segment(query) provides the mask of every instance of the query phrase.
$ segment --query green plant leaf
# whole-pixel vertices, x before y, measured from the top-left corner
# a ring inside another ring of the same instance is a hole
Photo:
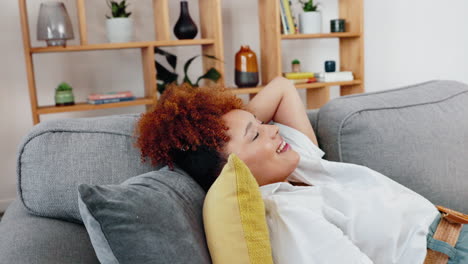
[[[160,94],[163,94],[165,90],[167,84],[157,83],[157,89]]]
[[[63,82],[59,84],[56,90],[59,91],[71,91],[72,89],[72,88],[68,83],[64,82]]]
[[[203,75],[198,78],[194,86],[198,87],[199,85],[199,81],[203,79],[208,79],[213,81],[216,82],[221,78],[221,75],[218,70],[217,70],[213,67],[212,67]]]
[[[197,55],[193,57],[188,60],[184,65],[184,82],[188,82],[189,84],[193,84],[192,83],[189,78],[188,75],[188,69],[191,64],[196,58],[200,56],[201,55]]]
[[[129,6],[126,2],[126,0],[124,0],[120,1],[120,3],[116,1],[108,0],[107,3],[107,4],[111,10],[111,13],[112,17],[117,18],[124,17],[128,17],[133,13],[129,12],[126,12],[126,8]]]
[[[166,68],[156,61],[155,60],[157,75],[156,73],[156,77],[158,80],[162,80],[164,83],[168,84],[178,80],[178,75],[176,72],[172,72],[166,69]]]
[[[173,71],[175,71],[177,64],[177,56],[176,56],[173,54],[163,50],[157,47],[155,47],[154,50],[155,53],[164,56],[171,67],[172,67]]]
[[[155,61],[157,73],[156,75],[157,83],[157,88],[160,94],[161,94],[165,91],[166,87],[168,84],[176,82],[177,84],[178,75],[177,73],[168,71],[164,66]]]
[[[305,1],[299,0],[300,3],[303,4],[303,10],[306,12],[313,12],[317,10],[319,3],[315,4],[314,6],[313,1],[314,0],[307,0]]]
[[[198,86],[199,81],[204,78],[208,78],[205,75],[208,74],[208,76],[215,78],[215,80],[213,79],[211,79],[215,81],[216,82],[220,77],[221,76],[217,77],[216,79],[216,73],[221,75],[220,74],[217,70],[215,70],[216,72],[217,73],[211,72],[210,72],[212,68],[206,73],[202,76],[198,78],[196,83],[194,84],[193,84],[188,76],[188,69],[193,61],[194,60],[198,57],[203,56],[211,59],[218,60],[220,60],[215,57],[216,56],[204,54],[202,55],[197,55],[189,59],[184,65],[184,82],[188,83],[193,86]]]

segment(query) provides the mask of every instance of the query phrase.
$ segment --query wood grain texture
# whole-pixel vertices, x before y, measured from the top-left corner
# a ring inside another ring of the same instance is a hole
[[[77,4],[78,18],[79,25],[80,39],[80,44],[82,45],[86,45],[88,42],[87,32],[86,13],[85,4],[84,0],[77,0],[76,6]]]
[[[335,86],[354,86],[359,85],[363,82],[360,80],[352,80],[354,81],[334,82],[318,82],[314,83],[298,84],[296,85],[296,89],[318,89],[326,87]],[[258,86],[258,87],[236,88],[233,87],[228,89],[233,93],[236,94],[254,94],[259,92],[265,86]]]
[[[200,45],[213,45],[216,41],[213,39],[196,39],[194,40],[179,40],[157,41],[134,42],[122,43],[110,43],[96,44],[84,45],[61,47],[39,47],[31,48],[31,53],[38,53],[61,52],[82,51],[105,50],[129,49],[136,48],[142,48],[150,46],[177,46]]]
[[[202,39],[214,39],[213,45],[206,45],[202,46],[202,52],[203,54],[215,56],[217,60],[210,59],[205,57],[202,58],[204,72],[208,71],[209,69],[213,67],[219,71],[222,75],[217,84],[223,85],[225,84],[224,47],[222,29],[221,6],[220,0],[199,0],[200,34]],[[212,81],[205,81],[205,85],[213,85]]]
[[[311,34],[295,34],[281,35],[282,40],[291,39],[304,39],[323,38],[350,38],[361,37],[361,35],[359,32],[355,33],[347,32],[343,32],[345,33],[331,33]]]
[[[279,2],[275,0],[259,0],[258,3],[260,31],[260,44],[261,50],[260,54],[261,76],[262,84],[265,85],[276,77],[281,76],[282,72],[281,39]]]
[[[26,0],[19,0],[19,8],[20,12],[21,26],[23,41],[24,52],[26,69],[30,99],[33,123],[34,125],[40,122],[39,114],[37,112],[38,103],[37,100],[36,88],[34,72],[34,68],[31,51],[29,24],[28,20],[27,11]]]
[[[153,11],[155,31],[156,40],[164,41],[168,41],[171,39],[169,19],[169,13],[168,0],[153,0]]]
[[[346,30],[350,32],[356,32],[360,33],[360,37],[354,38],[340,38],[340,71],[352,71],[355,79],[363,80],[362,84],[350,86],[341,87],[340,91],[340,95],[346,95],[364,92],[364,46],[363,4],[363,0],[339,0],[339,10],[340,18],[346,19]]]
[[[141,49],[142,59],[142,65],[144,81],[145,89],[145,98],[153,98],[153,105],[157,104],[157,91],[156,72],[155,61],[154,46],[149,46]],[[149,104],[146,108],[149,110],[153,107]]]
[[[327,103],[330,99],[330,92],[329,85],[325,87],[314,89],[309,89],[306,91],[306,95],[307,109],[316,109],[321,107]]]
[[[153,105],[154,101],[154,98],[137,98],[132,101],[127,101],[114,103],[110,103],[97,105],[90,104],[83,102],[70,106],[42,106],[38,108],[38,114],[47,114],[58,113],[78,111],[84,111],[104,109],[124,107],[134,106],[141,105]]]

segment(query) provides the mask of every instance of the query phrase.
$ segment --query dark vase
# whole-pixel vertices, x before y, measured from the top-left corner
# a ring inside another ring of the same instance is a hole
[[[256,54],[252,51],[248,45],[243,45],[240,50],[236,53],[235,60],[235,84],[240,88],[249,87],[253,87],[257,85],[259,81],[258,67],[257,62]]]
[[[188,2],[186,1],[181,1],[180,3],[181,9],[179,18],[174,27],[174,32],[175,36],[179,39],[194,39],[198,32],[198,30],[196,25],[190,16],[188,8]]]

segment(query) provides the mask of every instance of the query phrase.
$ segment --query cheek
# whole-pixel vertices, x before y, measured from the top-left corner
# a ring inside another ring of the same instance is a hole
[[[284,155],[277,155],[276,152],[274,157],[269,157],[263,156],[259,154],[255,156],[250,156],[244,160],[243,160],[249,168],[256,179],[260,186],[277,182],[285,181],[288,176],[292,174],[297,167],[300,158],[297,152],[292,151]]]

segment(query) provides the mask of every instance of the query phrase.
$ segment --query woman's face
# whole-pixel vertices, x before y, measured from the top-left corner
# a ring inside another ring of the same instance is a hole
[[[242,110],[232,110],[223,116],[223,118],[229,128],[227,132],[231,139],[226,145],[225,150],[225,154],[235,153],[249,168],[260,186],[277,182],[285,181],[288,176],[294,171],[299,161],[299,154],[288,145],[283,148],[283,140],[279,134],[279,128],[274,125],[262,124],[252,113]]]

